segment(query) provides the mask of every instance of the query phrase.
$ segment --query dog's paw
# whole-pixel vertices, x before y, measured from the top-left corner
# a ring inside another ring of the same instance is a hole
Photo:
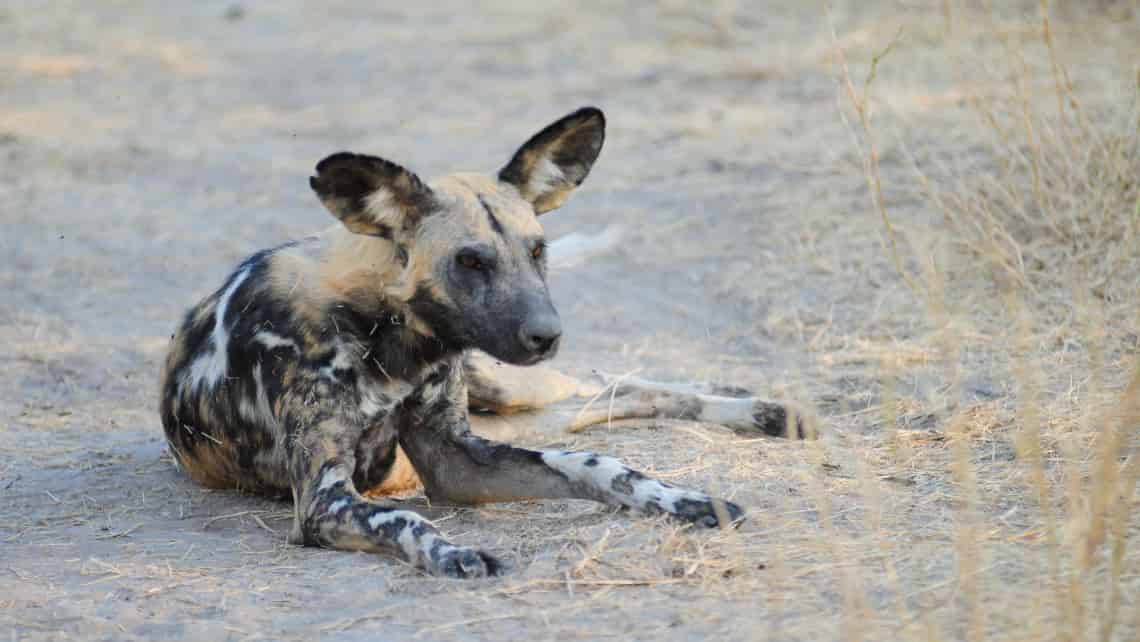
[[[427,570],[434,575],[459,579],[468,578],[479,578],[499,575],[505,568],[502,562],[488,554],[473,548],[451,546],[438,551]]]
[[[807,439],[816,437],[815,431],[809,428],[807,417],[795,407],[778,404],[758,399],[753,406],[751,415],[752,420],[750,428],[771,436],[795,439]]]
[[[743,509],[738,505],[729,501],[711,498],[706,496],[702,499],[695,499],[687,498],[675,500],[671,514],[678,519],[688,522],[700,527],[713,528],[720,526],[722,518],[727,520],[726,526],[739,526],[745,518]]]

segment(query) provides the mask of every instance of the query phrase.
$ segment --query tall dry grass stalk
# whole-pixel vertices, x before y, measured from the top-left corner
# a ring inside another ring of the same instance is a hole
[[[1126,387],[1122,398],[1113,399],[1110,381],[1136,362],[1135,347],[1129,357],[1127,341],[1135,341],[1137,289],[1140,259],[1140,84],[1123,93],[1121,103],[1089,107],[1078,98],[1053,38],[1048,3],[1040,2],[1040,38],[1048,57],[1056,110],[1046,109],[1030,88],[1036,84],[1021,43],[1010,37],[1002,38],[1013,89],[1006,103],[996,99],[974,101],[974,108],[992,131],[998,171],[970,189],[932,195],[958,239],[965,256],[986,266],[978,281],[1000,293],[1017,330],[1012,368],[1018,388],[1019,454],[1028,467],[1044,525],[1055,612],[1063,615],[1062,639],[1085,640],[1092,620],[1100,620],[1100,639],[1111,639],[1120,601],[1110,596],[1099,614],[1092,601],[1109,520],[1123,525],[1132,509],[1132,489],[1121,487],[1121,460],[1134,456],[1136,424],[1127,411],[1132,386]],[[1040,411],[1063,382],[1041,380],[1052,342],[1078,343],[1085,377],[1072,393],[1069,414],[1051,417],[1054,425],[1067,427],[1047,435]],[[1045,440],[1055,442],[1060,461],[1047,462],[1042,453]],[[1109,581],[1108,595],[1119,595],[1119,579]]]
[[[899,41],[898,35],[871,57],[862,87],[854,81],[833,26],[832,33],[840,91],[855,119],[844,118],[861,154],[872,206],[883,227],[885,249],[899,276],[928,312],[946,374],[946,430],[952,451],[949,466],[959,488],[956,539],[961,630],[954,637],[987,640],[987,615],[1019,607],[1031,620],[1027,639],[1110,640],[1120,631],[1129,533],[1135,530],[1135,492],[1140,469],[1140,338],[1140,79],[1140,75],[1113,101],[1086,101],[1076,89],[1056,40],[1050,6],[1042,0],[1037,8],[1037,44],[999,28],[994,8],[988,6],[989,28],[1004,55],[981,64],[967,55],[955,56],[962,86],[972,85],[963,70],[995,65],[1003,91],[973,92],[967,100],[991,141],[984,151],[987,170],[966,176],[940,166],[934,174],[911,156],[924,201],[942,216],[948,242],[899,244],[899,229],[887,207],[874,124],[871,88],[878,69]],[[984,594],[980,580],[987,512],[970,432],[954,411],[961,396],[963,327],[982,327],[1003,340],[981,346],[1006,363],[1013,383],[1014,447],[1042,536],[1040,569],[1028,580],[1033,596],[1029,605],[1007,603]],[[883,367],[883,416],[888,444],[896,441],[896,371]],[[967,310],[948,303],[954,290],[971,292],[980,306]],[[1037,90],[1045,83],[1029,59],[1044,54],[1051,97]],[[948,31],[954,31],[956,5],[943,2]],[[1069,382],[1049,372],[1073,373],[1061,363],[1078,368]],[[942,636],[936,624],[927,630],[926,640]]]

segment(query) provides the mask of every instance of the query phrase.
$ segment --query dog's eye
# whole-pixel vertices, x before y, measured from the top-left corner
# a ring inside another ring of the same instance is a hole
[[[544,242],[538,242],[531,252],[532,259],[538,260],[542,259],[545,253],[546,245]]]
[[[474,270],[484,270],[486,267],[484,263],[477,257],[471,254],[462,254],[457,257],[459,264],[466,268]]]

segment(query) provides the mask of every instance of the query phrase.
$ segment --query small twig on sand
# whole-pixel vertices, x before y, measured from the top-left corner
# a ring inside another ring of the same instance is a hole
[[[575,433],[580,432],[592,424],[587,424],[579,425],[579,422],[584,414],[588,411],[597,400],[608,391],[612,391],[611,396],[609,409],[607,417],[609,426],[612,427],[612,416],[614,399],[617,389],[624,380],[639,373],[641,369],[639,368],[630,371],[613,379],[604,387],[584,404],[575,417],[567,431],[571,433]]]
[[[213,524],[218,521],[235,518],[262,511],[255,511],[248,510],[235,513],[212,517],[203,524],[203,530],[207,529]]]
[[[142,526],[144,523],[139,523],[121,531],[106,533],[97,536],[93,539],[100,540],[112,539],[127,536]]]
[[[505,614],[489,616],[458,621],[421,629],[412,637],[417,639],[429,633],[436,633],[473,624],[477,624],[502,620],[506,619],[525,618],[530,616],[525,612],[519,612],[517,613]]]
[[[250,515],[257,525],[263,529],[276,536],[278,533],[267,525],[258,514],[255,513]]]
[[[827,12],[831,36],[840,77],[850,102],[858,117],[867,145],[865,150],[861,148],[860,152],[864,154],[864,171],[874,208],[879,215],[883,224],[890,257],[900,277],[913,292],[920,293],[919,289],[904,267],[898,250],[897,235],[887,211],[881,180],[879,162],[879,152],[871,125],[871,117],[869,99],[870,88],[876,78],[879,64],[901,39],[902,33],[901,28],[882,51],[873,56],[862,94],[857,90],[851,76],[845,55],[836,32],[829,6]]]

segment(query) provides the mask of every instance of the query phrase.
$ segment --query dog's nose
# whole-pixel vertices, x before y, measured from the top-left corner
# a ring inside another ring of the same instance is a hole
[[[552,314],[545,314],[532,317],[524,322],[520,330],[519,337],[523,346],[528,352],[538,355],[544,355],[550,352],[556,345],[561,335],[561,326],[559,316]]]

